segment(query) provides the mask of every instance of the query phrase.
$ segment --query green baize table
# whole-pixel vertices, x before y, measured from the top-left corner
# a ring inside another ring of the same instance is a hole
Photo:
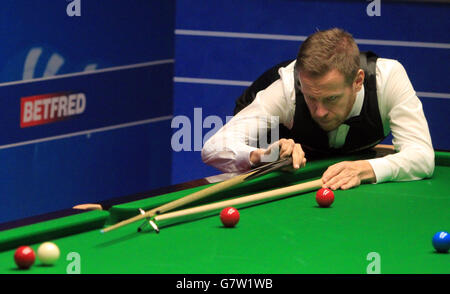
[[[446,152],[436,152],[436,167],[432,178],[417,181],[364,184],[352,189],[335,191],[335,200],[330,208],[319,208],[315,201],[315,191],[262,203],[252,203],[239,208],[240,220],[235,228],[223,228],[217,211],[182,218],[160,225],[161,232],[157,234],[149,227],[138,234],[137,229],[142,220],[101,235],[100,229],[121,220],[137,215],[139,208],[147,210],[207,187],[213,183],[114,205],[105,210],[92,210],[11,229],[0,232],[0,274],[63,274],[67,273],[98,274],[296,274],[304,273],[315,274],[327,273],[364,274],[375,271],[386,274],[431,273],[450,273],[450,254],[436,253],[431,242],[434,232],[450,230],[450,195],[447,190],[450,180],[450,154]],[[295,172],[276,171],[213,196],[191,206],[257,193],[319,178],[328,166],[337,162],[354,158],[343,157],[311,162],[304,168]],[[57,244],[61,251],[61,257],[54,266],[41,266],[38,259],[29,270],[19,270],[13,260],[14,250],[21,245],[30,245],[36,252],[40,242],[51,241]]]

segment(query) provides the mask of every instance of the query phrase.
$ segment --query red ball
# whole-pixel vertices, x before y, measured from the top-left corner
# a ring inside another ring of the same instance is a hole
[[[233,227],[239,222],[240,216],[238,210],[232,207],[227,207],[222,210],[220,214],[220,218],[222,223],[225,227]]]
[[[334,195],[333,191],[327,188],[322,188],[318,190],[316,194],[316,201],[320,207],[329,207],[334,201]]]
[[[34,251],[31,247],[27,246],[20,246],[16,251],[14,255],[14,259],[17,266],[21,269],[27,269],[31,267],[34,264],[36,256]]]

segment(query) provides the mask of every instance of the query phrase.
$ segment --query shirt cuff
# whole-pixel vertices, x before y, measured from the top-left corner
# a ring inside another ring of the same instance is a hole
[[[376,182],[374,183],[381,183],[386,182],[392,180],[393,175],[392,168],[389,161],[387,159],[383,158],[375,158],[377,159],[372,159],[368,160],[369,164],[371,165],[376,177]]]
[[[236,153],[236,166],[237,166],[239,170],[247,170],[252,169],[253,165],[250,160],[250,153],[255,150],[257,150],[257,148],[246,145],[244,146],[240,146],[240,150]]]

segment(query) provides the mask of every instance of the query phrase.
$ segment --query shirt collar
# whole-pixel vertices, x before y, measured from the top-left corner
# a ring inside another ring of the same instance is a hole
[[[355,101],[351,111],[350,112],[346,119],[347,119],[360,115],[361,110],[363,105],[364,97],[364,86],[362,86],[361,90],[357,93]]]

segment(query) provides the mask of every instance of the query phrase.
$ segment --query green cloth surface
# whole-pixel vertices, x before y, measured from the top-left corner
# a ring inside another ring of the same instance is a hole
[[[54,241],[61,249],[61,257],[55,266],[48,267],[40,265],[39,261],[29,270],[18,270],[13,261],[14,248],[0,252],[0,273],[37,273],[41,274],[66,273],[72,267],[71,253],[76,252],[80,258],[80,270],[82,274],[96,273],[105,274],[115,273],[202,274],[268,274],[325,273],[366,274],[372,263],[371,257],[374,253],[379,257],[380,273],[450,273],[450,254],[436,253],[431,242],[436,231],[450,231],[450,197],[447,188],[450,178],[448,153],[436,153],[437,164],[433,178],[417,181],[362,185],[352,189],[335,191],[335,201],[330,208],[319,208],[315,201],[315,191],[239,209],[241,218],[235,229],[223,228],[217,212],[211,215],[194,216],[163,225],[159,234],[147,228],[144,232],[136,233],[139,222],[102,234],[100,229],[109,217],[109,211],[94,211],[11,230],[0,232],[0,246],[10,247],[13,241],[24,240],[36,250],[39,245],[38,236],[43,234],[47,241]],[[201,188],[200,187],[120,205],[114,208],[132,211],[140,207],[147,208],[160,204],[163,198],[171,199],[181,197]],[[280,186],[308,180],[297,175],[297,181],[284,178],[285,173],[278,172],[253,181],[265,184],[273,177]],[[310,174],[320,175],[320,170],[333,162],[325,161],[321,167],[310,165]],[[256,184],[246,183],[248,192]]]

